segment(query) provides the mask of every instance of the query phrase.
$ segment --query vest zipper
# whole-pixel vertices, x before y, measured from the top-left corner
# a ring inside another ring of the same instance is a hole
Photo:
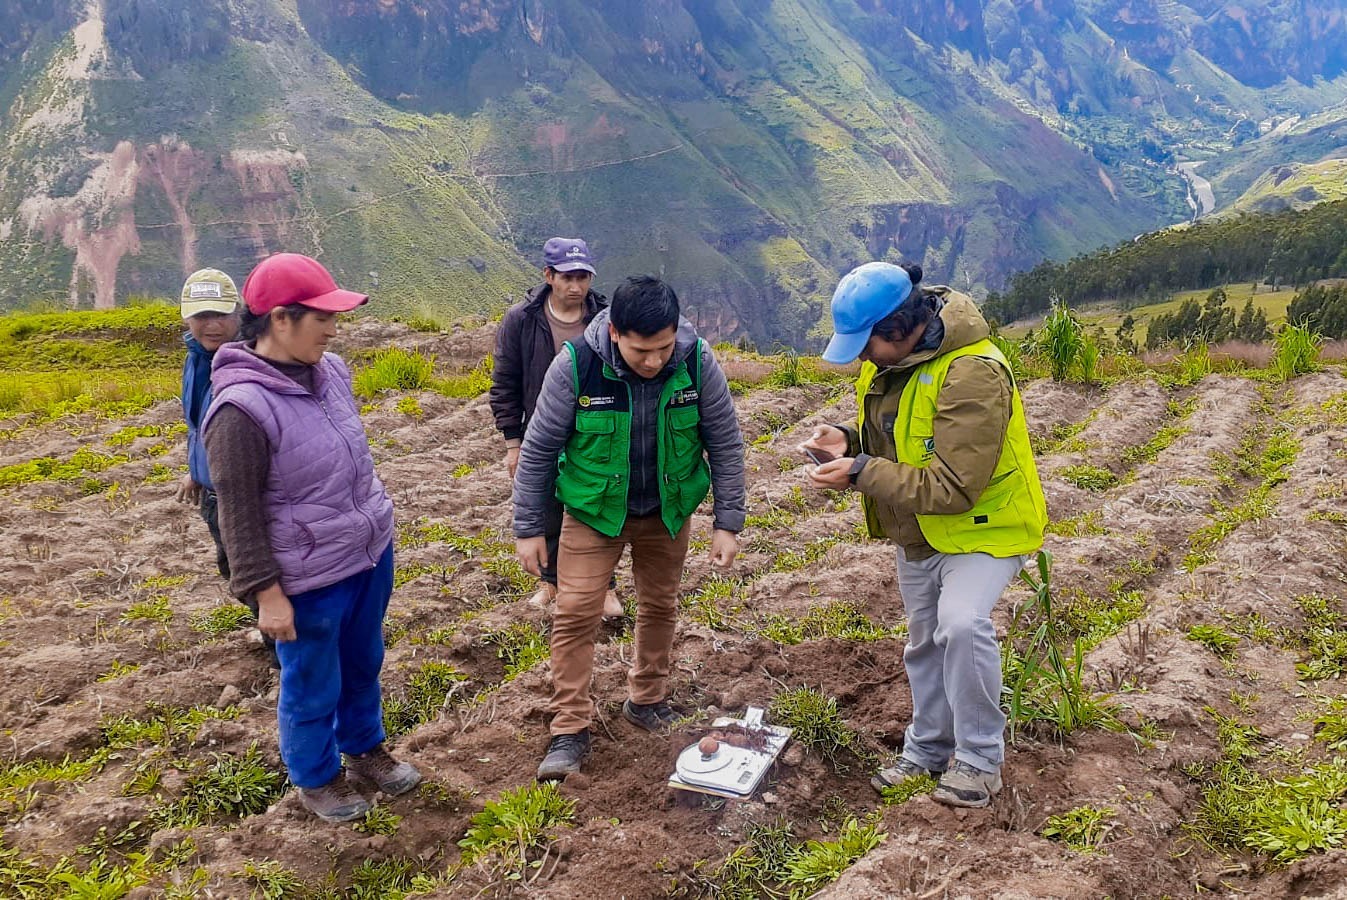
[[[331,417],[324,399],[319,395],[318,401],[325,417],[350,456],[353,468],[353,475],[358,476],[359,467],[354,452],[351,448],[349,442],[340,431]],[[373,537],[376,531],[375,524],[363,507],[356,493],[358,486],[353,478],[351,491],[354,509],[366,520],[369,527],[369,537]],[[370,541],[366,540],[366,553],[371,562],[370,569],[378,564],[378,560],[371,558],[368,547]]]

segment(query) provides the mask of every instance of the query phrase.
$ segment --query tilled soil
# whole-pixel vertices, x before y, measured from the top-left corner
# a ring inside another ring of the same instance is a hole
[[[845,384],[755,389],[737,400],[749,450],[751,515],[732,592],[717,601],[718,620],[698,614],[697,594],[718,584],[701,544],[693,543],[674,655],[673,698],[691,717],[672,737],[639,733],[620,717],[630,645],[620,629],[603,631],[592,688],[600,714],[586,770],[561,788],[576,804],[576,826],[562,831],[541,878],[529,885],[502,883],[485,867],[466,867],[434,896],[525,893],[546,897],[659,897],[740,846],[753,826],[788,821],[799,839],[835,837],[840,816],[879,812],[886,841],[850,868],[823,897],[1342,896],[1347,856],[1342,850],[1275,869],[1254,856],[1216,852],[1189,835],[1200,791],[1183,766],[1217,756],[1216,726],[1207,706],[1233,715],[1232,690],[1259,696],[1246,720],[1277,746],[1307,746],[1305,684],[1296,680],[1294,653],[1243,639],[1230,663],[1184,637],[1188,626],[1257,613],[1278,626],[1296,628],[1298,595],[1343,596],[1347,570],[1340,510],[1347,483],[1343,431],[1322,404],[1347,397],[1347,379],[1328,371],[1281,386],[1220,375],[1183,388],[1144,378],[1097,389],[1035,381],[1024,392],[1034,436],[1051,448],[1040,462],[1053,520],[1094,523],[1048,539],[1058,597],[1141,592],[1141,618],[1099,644],[1085,660],[1088,681],[1115,694],[1125,721],[1155,725],[1148,739],[1093,729],[1059,740],[1031,729],[1008,749],[1004,791],[987,811],[951,810],[923,797],[884,808],[869,786],[869,768],[844,753],[837,766],[812,753],[786,755],[755,799],[719,802],[666,788],[675,757],[715,716],[767,705],[781,689],[809,686],[832,697],[871,753],[896,752],[911,712],[899,638],[775,643],[762,633],[774,617],[796,620],[830,603],[850,604],[883,629],[902,626],[892,547],[857,536],[858,504],[809,490],[795,447],[817,423],[853,419],[855,405]],[[121,451],[131,459],[101,474],[119,489],[83,497],[78,484],[40,481],[5,490],[1,507],[0,710],[9,761],[84,759],[106,745],[108,721],[167,708],[238,708],[236,719],[211,719],[167,747],[145,742],[117,750],[78,781],[38,780],[22,803],[3,810],[4,846],[52,864],[122,832],[180,794],[191,765],[256,747],[276,770],[275,674],[242,628],[213,638],[200,630],[201,616],[232,602],[213,569],[213,546],[195,511],[172,502],[173,483],[143,483],[155,462],[182,463],[182,438],[162,457],[148,451],[163,438],[142,438]],[[399,697],[426,661],[448,662],[467,679],[436,717],[395,740],[393,748],[441,788],[385,802],[403,820],[394,835],[370,835],[309,817],[291,791],[260,815],[150,833],[142,823],[118,852],[167,848],[190,836],[191,858],[135,894],[154,897],[198,867],[206,872],[198,896],[247,897],[256,885],[240,874],[249,863],[273,859],[311,884],[347,885],[365,860],[405,859],[434,875],[459,861],[458,841],[484,802],[530,781],[546,742],[547,662],[509,679],[493,635],[520,622],[545,631],[548,617],[508,565],[509,485],[486,399],[457,400],[421,391],[419,416],[397,410],[398,394],[379,399],[364,415],[377,464],[397,508],[399,582],[388,617],[384,694]],[[1271,513],[1239,524],[1212,546],[1207,562],[1185,567],[1193,536],[1255,482],[1254,476],[1217,477],[1257,427],[1283,421],[1301,447],[1285,481],[1271,491]],[[55,421],[0,443],[0,465],[97,446],[124,425],[173,423],[177,404],[164,403],[126,421]],[[348,355],[395,343],[438,354],[440,367],[467,370],[490,348],[490,327],[441,337],[365,320],[343,336]],[[1089,803],[1116,812],[1100,854],[1076,854],[1038,835],[1047,817]],[[1061,472],[1082,463],[1109,470],[1120,483],[1102,492],[1076,487]],[[1150,459],[1126,453],[1176,422],[1186,430]],[[143,766],[162,768],[163,782],[140,796],[127,787]],[[1016,584],[996,613],[1003,630],[1028,592]],[[1058,439],[1072,423],[1084,423],[1068,442]],[[619,588],[632,592],[625,563]]]

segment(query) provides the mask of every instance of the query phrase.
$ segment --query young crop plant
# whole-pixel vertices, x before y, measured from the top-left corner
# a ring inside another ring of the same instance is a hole
[[[395,814],[387,806],[374,806],[366,812],[364,818],[353,825],[354,830],[363,834],[388,836],[395,835],[398,831],[402,820],[402,816]]]
[[[1304,652],[1304,657],[1296,666],[1298,676],[1307,680],[1320,680],[1337,677],[1347,671],[1347,615],[1339,611],[1342,605],[1341,601],[1319,595],[1303,595],[1294,600],[1304,615],[1305,629],[1291,637],[1292,644]]]
[[[739,579],[720,575],[714,575],[706,580],[698,591],[684,596],[682,600],[682,609],[694,620],[713,630],[726,631],[734,627],[734,618],[741,608],[736,604],[731,604],[728,609],[723,608],[722,602],[729,602],[739,597],[744,585]]]
[[[1238,638],[1218,626],[1203,624],[1198,624],[1190,627],[1187,633],[1187,638],[1206,647],[1218,656],[1226,660],[1231,659],[1239,643]]]
[[[1118,485],[1119,481],[1118,477],[1107,469],[1087,464],[1067,466],[1061,470],[1062,477],[1069,482],[1080,488],[1094,492],[1100,492],[1108,490]]]
[[[835,699],[814,689],[803,687],[779,692],[770,703],[768,714],[773,722],[793,729],[793,739],[805,748],[813,750],[823,756],[839,774],[845,774],[850,768],[842,759],[848,753],[864,764],[875,762],[875,754],[864,745],[860,734],[843,722]]]
[[[929,773],[924,773],[918,776],[905,779],[898,784],[885,787],[881,793],[882,800],[885,806],[900,805],[917,796],[929,794],[939,785],[937,779]]]
[[[548,658],[550,654],[549,640],[536,626],[525,622],[516,622],[503,629],[485,634],[483,640],[497,648],[497,655],[505,664],[504,680],[509,681]]]
[[[1222,759],[1211,767],[1197,765],[1190,773],[1201,782],[1203,795],[1194,820],[1186,827],[1190,834],[1215,849],[1246,849],[1264,854],[1274,866],[1286,864],[1315,853],[1328,852],[1342,847],[1347,839],[1347,761],[1339,757],[1290,772],[1257,773],[1246,766],[1262,757],[1258,746],[1263,739],[1256,729],[1207,710],[1217,720]]]
[[[464,838],[457,842],[462,849],[462,865],[484,865],[505,880],[534,882],[544,874],[556,830],[574,823],[574,802],[562,796],[556,783],[541,783],[505,791],[497,801],[487,801],[483,810],[474,816]]]
[[[347,900],[398,900],[436,888],[436,880],[420,873],[418,861],[411,859],[394,857],[382,860],[365,859],[352,872],[350,884],[346,891],[339,895]]]
[[[156,595],[146,600],[131,605],[121,616],[122,620],[126,622],[143,621],[150,621],[166,625],[172,619],[173,615],[170,605],[170,598],[166,595]]]
[[[1049,816],[1039,833],[1047,839],[1060,842],[1075,852],[1086,854],[1102,852],[1102,844],[1114,827],[1110,821],[1115,814],[1112,808],[1098,808],[1086,805],[1078,807],[1061,814]]]
[[[667,896],[674,898],[714,897],[718,900],[749,900],[753,898],[801,899],[811,896],[835,880],[857,860],[884,841],[887,835],[879,831],[877,820],[849,817],[842,823],[837,840],[813,840],[802,842],[794,837],[791,825],[784,821],[750,828],[747,841],[736,848],[712,871],[704,860],[693,865],[691,872],[671,884]]]
[[[1142,444],[1130,446],[1123,451],[1122,460],[1128,467],[1152,462],[1177,439],[1188,433],[1189,429],[1184,423],[1196,408],[1198,398],[1191,398],[1185,401],[1172,400],[1167,404],[1166,416],[1170,423],[1162,426],[1149,440]]]
[[[400,398],[397,403],[395,408],[401,413],[417,419],[422,419],[424,412],[417,397],[413,395],[407,395]]]
[[[152,817],[156,830],[172,827],[194,827],[231,818],[237,819],[263,812],[283,792],[284,780],[282,776],[265,765],[255,742],[242,756],[227,754],[212,754],[213,763],[203,771],[187,778],[181,798],[154,811]]]
[[[1323,709],[1313,720],[1315,740],[1324,744],[1329,752],[1347,751],[1347,696],[1340,695],[1322,699]]]
[[[1107,530],[1102,523],[1102,510],[1096,509],[1084,512],[1071,518],[1049,522],[1046,530],[1050,533],[1065,537],[1094,536],[1108,534]]]
[[[771,614],[755,630],[764,637],[777,643],[795,645],[807,640],[834,638],[852,641],[873,641],[905,636],[906,623],[891,627],[883,627],[873,622],[851,603],[836,601],[820,606],[812,607],[804,617],[795,619],[779,614]]]
[[[222,709],[203,705],[183,709],[152,701],[147,706],[148,718],[138,719],[128,715],[108,716],[103,719],[100,726],[106,746],[112,749],[126,749],[145,744],[155,745],[168,749],[182,748],[194,741],[202,725],[210,719],[234,720],[243,713],[238,706],[230,706]]]
[[[118,659],[114,658],[107,672],[100,675],[96,680],[101,683],[114,680],[137,671],[141,665],[137,663],[125,663]]]
[[[259,897],[263,900],[286,900],[308,896],[308,887],[298,874],[273,860],[248,860],[242,870],[232,873],[232,877],[247,879],[255,888],[252,896]]]
[[[249,608],[238,602],[228,602],[214,607],[207,613],[191,617],[188,622],[192,629],[212,637],[216,637],[240,629],[253,620],[253,614]]]
[[[399,736],[433,720],[448,703],[458,685],[467,681],[467,676],[446,662],[428,661],[409,677],[406,686],[400,695],[386,697],[383,706],[385,730],[390,738]]]
[[[1055,734],[1065,735],[1084,727],[1100,727],[1115,731],[1122,728],[1113,707],[1106,699],[1095,696],[1083,682],[1083,667],[1086,648],[1080,635],[1075,636],[1072,655],[1068,656],[1059,644],[1060,635],[1065,631],[1054,600],[1051,582],[1051,553],[1039,550],[1036,561],[1037,579],[1026,568],[1019,577],[1031,589],[1032,599],[1016,611],[1003,648],[1002,661],[1010,739],[1014,742],[1021,727],[1033,723],[1045,723]]]
[[[472,399],[488,391],[491,387],[494,362],[492,355],[487,355],[479,364],[466,374],[452,376],[438,380],[430,388],[436,392],[451,398]]]

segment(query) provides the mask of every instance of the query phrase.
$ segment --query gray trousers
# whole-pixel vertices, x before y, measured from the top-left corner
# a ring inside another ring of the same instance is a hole
[[[1004,759],[1004,731],[1006,719],[1001,707],[1002,676],[1000,650],[990,613],[1007,586],[1023,566],[1023,557],[997,558],[984,553],[939,554],[922,561],[908,562],[900,548],[897,566],[900,594],[908,618],[909,640],[903,657],[913,699],[913,719],[905,734],[903,757],[929,770],[940,772],[948,768],[951,756],[987,772],[999,771]]]

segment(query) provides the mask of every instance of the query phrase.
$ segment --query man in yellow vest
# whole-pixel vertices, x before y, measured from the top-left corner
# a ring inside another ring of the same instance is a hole
[[[921,267],[874,262],[854,269],[840,281],[831,303],[835,333],[822,358],[837,364],[864,361],[857,384],[858,426],[820,425],[801,448],[837,457],[809,470],[816,487],[860,490],[869,534],[898,543],[897,577],[910,631],[904,659],[913,699],[913,715],[899,760],[871,779],[877,791],[929,772],[940,779],[933,798],[953,806],[985,807],[1001,787],[1005,717],[1000,705],[1002,682],[1000,651],[990,612],[1029,554],[1040,548],[1047,514],[1018,391],[1007,361],[989,339],[989,326],[970,297],[941,286],[920,290]]]

